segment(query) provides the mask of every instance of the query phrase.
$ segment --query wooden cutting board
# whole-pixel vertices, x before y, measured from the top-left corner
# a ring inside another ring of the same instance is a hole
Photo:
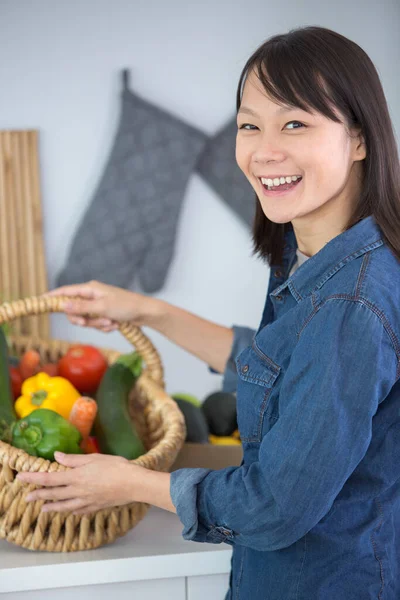
[[[48,290],[48,284],[43,234],[38,148],[38,132],[34,130],[0,131],[0,303],[40,294]],[[12,324],[12,334],[33,336],[47,339],[50,335],[50,327],[49,314],[33,317],[20,318]]]

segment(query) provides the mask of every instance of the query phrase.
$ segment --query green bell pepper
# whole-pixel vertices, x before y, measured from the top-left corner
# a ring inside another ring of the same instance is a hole
[[[66,453],[81,454],[82,452],[80,445],[82,438],[81,434],[70,422],[54,411],[47,409],[37,409],[25,417],[17,421],[12,428],[12,437],[11,444],[15,447],[22,449],[32,456],[38,456],[49,460],[54,461],[54,451],[60,451]]]

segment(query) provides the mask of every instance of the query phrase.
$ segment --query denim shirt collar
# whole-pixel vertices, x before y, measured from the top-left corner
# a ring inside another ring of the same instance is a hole
[[[318,253],[311,257],[281,285],[271,292],[270,296],[277,296],[287,287],[298,302],[323,286],[325,282],[350,261],[362,255],[367,252],[384,244],[382,233],[372,214],[328,242]],[[287,276],[293,264],[296,255],[297,245],[295,234],[292,228],[285,233],[284,242],[283,261]]]

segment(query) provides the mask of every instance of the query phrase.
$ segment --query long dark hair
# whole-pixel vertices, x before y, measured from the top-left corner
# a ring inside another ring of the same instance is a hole
[[[247,61],[241,73],[237,90],[237,111],[240,107],[243,87],[249,73],[254,70],[268,95],[279,103],[292,105],[306,110],[313,109],[336,122],[341,122],[332,109],[332,105],[344,116],[346,128],[359,127],[366,145],[366,156],[364,160],[362,190],[346,230],[368,216],[373,215],[384,236],[385,240],[400,261],[400,162],[393,127],[383,89],[376,68],[364,50],[354,42],[338,33],[326,28],[315,26],[308,26],[271,37],[260,46]],[[253,227],[253,253],[257,254],[271,265],[282,265],[284,233],[293,225],[289,223],[274,223],[264,215],[256,194],[256,209]]]

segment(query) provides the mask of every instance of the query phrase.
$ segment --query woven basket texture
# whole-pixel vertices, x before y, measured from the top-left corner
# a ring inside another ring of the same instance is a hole
[[[0,441],[0,538],[27,549],[54,552],[67,552],[93,549],[112,542],[132,529],[145,516],[149,504],[135,502],[128,505],[76,516],[72,513],[40,512],[43,501],[25,502],[26,495],[38,486],[17,481],[16,476],[20,471],[43,472],[63,471],[69,469],[55,462],[28,455],[25,451]],[[137,350],[145,362],[145,368],[129,396],[129,413],[146,448],[146,453],[132,462],[149,469],[166,472],[170,469],[184,443],[186,432],[183,416],[175,403],[165,392],[162,365],[159,355],[152,343],[139,328],[125,321],[119,325],[120,332]],[[66,296],[37,296],[0,305],[0,325],[22,317],[53,312],[63,312],[62,306]],[[21,356],[26,349],[37,349],[44,361],[57,361],[73,343],[51,339],[37,339],[30,337],[10,336],[12,355]],[[101,348],[110,365],[121,354],[117,351]]]

